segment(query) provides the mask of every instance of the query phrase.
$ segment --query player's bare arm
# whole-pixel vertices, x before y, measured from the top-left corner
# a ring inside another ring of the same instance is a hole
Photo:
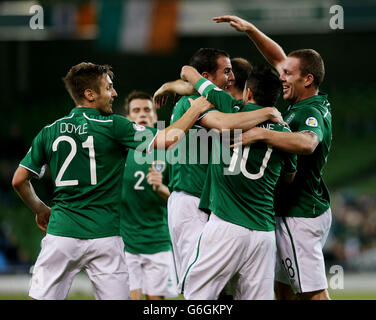
[[[248,130],[258,124],[268,120],[283,124],[284,122],[280,112],[274,107],[267,107],[254,111],[230,114],[217,111],[215,111],[208,113],[200,120],[200,125],[209,128],[214,128],[220,130],[227,130],[240,129],[244,131]],[[189,82],[193,87],[202,77],[194,67],[188,66],[183,66],[181,72],[181,78]]]
[[[207,128],[212,128],[220,130],[230,130],[239,129],[243,131],[246,131],[265,121],[269,120],[274,122],[283,124],[284,122],[282,117],[279,111],[274,107],[266,107],[261,109],[253,111],[241,112],[231,114],[218,111],[212,111],[207,113],[204,117],[200,119],[199,124]]]
[[[196,122],[201,114],[212,108],[212,104],[202,103],[197,103],[189,108],[180,119],[175,122],[168,127],[162,130],[158,131],[157,135],[154,141],[154,148],[161,149],[167,149],[175,143],[183,138],[188,131]],[[189,99],[190,103],[192,103],[194,99]],[[195,100],[201,99],[205,98],[201,97]]]
[[[246,145],[261,141],[287,152],[299,154],[304,155],[312,154],[315,150],[319,142],[318,138],[316,134],[310,131],[296,132],[279,132],[258,127],[255,127],[243,133],[239,139],[239,141],[234,144],[234,146],[244,144],[242,145]]]
[[[154,171],[152,168],[149,168],[149,172],[146,177],[147,179],[147,183],[153,186],[153,190],[158,193],[159,196],[166,201],[167,201],[170,195],[170,192],[167,186],[163,184],[163,178],[162,173]]]
[[[153,101],[157,109],[161,107],[166,104],[168,99],[174,99],[175,95],[178,94],[183,96],[186,95],[191,95],[195,93],[196,92],[193,86],[188,82],[181,79],[165,83],[156,91],[153,97]]]
[[[36,194],[30,180],[34,175],[28,170],[20,166],[19,166],[15,172],[12,182],[13,188],[23,201],[29,208],[32,212],[36,214],[36,222],[39,228],[45,232],[48,224],[51,211],[50,208],[43,203]]]
[[[251,23],[243,19],[236,16],[228,15],[223,16],[215,17],[213,19],[216,23],[220,23],[227,22],[234,28],[238,31],[246,33],[248,37],[252,40],[258,49],[263,55],[268,62],[277,69],[280,74],[281,72],[281,63],[286,59],[286,55],[281,47],[273,40],[266,35],[255,26]]]

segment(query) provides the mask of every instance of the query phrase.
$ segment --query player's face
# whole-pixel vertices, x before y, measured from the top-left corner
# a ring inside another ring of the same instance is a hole
[[[152,101],[151,101],[147,99],[132,99],[129,105],[129,112],[128,119],[135,122],[136,124],[146,126],[153,127],[157,120],[157,116],[154,110],[153,106]]]
[[[282,67],[282,72],[280,76],[280,80],[282,81],[283,89],[283,98],[293,102],[297,102],[301,100],[303,95],[305,91],[305,87],[304,85],[305,81],[304,77],[302,77],[300,69],[300,59],[295,57],[287,57]]]
[[[222,89],[225,89],[231,85],[234,80],[234,75],[232,71],[232,67],[231,62],[229,58],[224,56],[222,56],[217,59],[217,64],[218,68],[214,74],[209,74],[208,80],[212,82],[218,87]]]
[[[113,114],[112,105],[115,97],[117,97],[117,93],[115,89],[113,88],[113,84],[111,79],[107,74],[102,77],[101,81],[100,90],[100,94],[97,96],[96,103],[97,108],[101,113],[106,114]]]

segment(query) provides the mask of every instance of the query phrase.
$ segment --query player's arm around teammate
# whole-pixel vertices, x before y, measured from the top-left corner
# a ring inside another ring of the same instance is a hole
[[[331,222],[330,197],[329,192],[322,178],[322,171],[327,159],[331,144],[332,135],[331,122],[331,108],[326,95],[318,91],[324,78],[325,72],[324,63],[319,53],[312,49],[302,49],[293,51],[286,55],[283,50],[277,43],[257,29],[253,24],[235,16],[220,16],[212,19],[218,23],[227,22],[238,31],[246,33],[266,59],[271,64],[278,70],[283,87],[283,99],[291,102],[284,117],[293,132],[289,133],[275,133],[255,127],[242,135],[242,143],[247,144],[262,141],[286,151],[298,154],[298,171],[291,188],[287,188],[290,192],[289,196],[290,200],[285,199],[282,210],[284,217],[280,219],[277,230],[280,258],[276,270],[276,296],[280,299],[292,298],[315,299],[329,299],[327,291],[328,284],[326,279],[324,259],[322,249],[329,231]],[[294,234],[290,234],[289,228],[294,228]],[[318,266],[312,271],[312,265]]]
[[[256,126],[258,124],[268,120],[279,123],[284,123],[284,122],[280,113],[275,107],[266,107],[262,109],[243,113],[226,113],[216,110],[212,110],[199,120],[199,124],[207,128],[211,128],[219,130],[219,131],[239,129],[245,131]],[[167,97],[172,95],[172,93],[177,93],[180,95],[186,95],[195,92],[194,86],[199,80],[203,78],[194,67],[188,66],[183,66],[181,73],[181,79],[166,83],[157,90],[154,95],[154,100],[159,105],[163,105],[166,101]],[[230,97],[230,94],[228,99],[233,101],[231,103],[235,105],[236,100]]]
[[[213,111],[209,113],[199,121],[204,126],[210,128],[215,128],[219,130],[238,129],[245,131],[256,126],[258,124],[268,120],[278,123],[284,123],[284,122],[280,113],[275,107],[266,107],[258,110],[239,113],[225,113],[217,111]],[[181,68],[181,78],[189,83],[193,86],[198,86],[198,84],[201,80],[202,87],[208,88],[209,84],[213,86],[211,82],[202,77],[194,67],[186,65]],[[235,104],[236,100],[228,94],[226,100],[228,100],[230,104]],[[226,104],[228,101],[218,101],[218,104],[213,99],[212,103],[217,107],[221,104]],[[198,92],[202,95],[204,91]]]
[[[302,82],[305,87],[311,89],[299,96],[299,100],[302,100],[318,93],[318,89],[313,86],[314,79],[312,75],[308,73],[300,79],[300,73],[299,66],[296,60],[287,57],[283,49],[273,40],[251,23],[243,19],[236,16],[227,15],[213,18],[215,22],[220,23],[227,22],[238,31],[246,33],[266,59],[272,66],[276,68],[280,75],[280,79],[283,83],[284,99],[286,99],[287,94],[292,95],[289,91],[293,91],[295,89],[291,83],[297,79]],[[250,144],[257,141],[262,141],[282,149],[282,150],[299,154],[312,154],[319,142],[316,135],[310,131],[283,133],[283,132],[274,133],[269,130],[261,128],[252,128],[249,132],[242,134],[242,144]]]
[[[113,74],[110,67],[86,63],[81,63],[71,68],[63,80],[76,106],[68,115],[43,128],[32,142],[32,146],[13,176],[12,185],[25,204],[35,213],[38,226],[47,232],[33,272],[32,283],[29,294],[33,299],[65,299],[69,291],[74,276],[82,269],[86,270],[93,284],[94,294],[97,299],[127,299],[129,295],[128,284],[128,277],[118,225],[119,209],[118,205],[120,173],[124,164],[124,152],[126,148],[135,149],[144,145],[165,149],[183,137],[188,130],[207,109],[200,107],[193,107],[173,125],[163,130],[149,129],[138,126],[123,117],[113,115],[112,103],[117,94],[112,82]],[[45,164],[49,165],[54,185],[54,205],[50,208],[43,203],[35,193],[30,182],[32,175],[40,176]],[[86,254],[88,246],[96,249],[90,251],[90,255]],[[136,138],[146,135],[146,141]]]

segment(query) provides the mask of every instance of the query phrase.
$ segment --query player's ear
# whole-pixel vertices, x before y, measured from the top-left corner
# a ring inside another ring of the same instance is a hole
[[[249,88],[247,88],[247,95],[248,101],[251,101],[253,98],[253,93],[251,89]]]
[[[309,87],[312,83],[313,85],[314,80],[314,76],[311,74],[309,74],[305,76],[305,87]]]
[[[84,94],[85,99],[89,101],[90,102],[94,102],[96,98],[97,95],[95,91],[91,89],[85,89]]]
[[[209,78],[210,74],[208,72],[204,71],[201,75],[203,75],[201,76],[207,79]]]

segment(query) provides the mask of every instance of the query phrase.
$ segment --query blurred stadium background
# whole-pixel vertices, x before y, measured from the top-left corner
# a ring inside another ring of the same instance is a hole
[[[376,299],[376,87],[374,59],[376,48],[376,0],[345,0],[213,1],[163,0],[47,1],[4,1],[0,2],[0,130],[1,134],[0,175],[0,299],[27,299],[27,294],[30,268],[38,255],[43,234],[35,225],[33,215],[21,202],[11,188],[11,177],[19,162],[27,151],[33,138],[43,126],[67,114],[73,106],[61,80],[71,66],[83,61],[112,65],[115,73],[114,84],[119,96],[114,104],[115,112],[121,113],[125,96],[133,89],[142,89],[152,94],[164,82],[178,78],[181,66],[187,63],[190,56],[200,47],[216,47],[228,51],[232,57],[241,56],[255,63],[264,63],[263,59],[245,35],[234,31],[226,24],[217,25],[210,20],[214,15],[235,14],[251,21],[280,44],[287,52],[301,48],[312,48],[321,53],[326,65],[326,79],[321,89],[328,94],[332,105],[333,125],[333,145],[324,174],[332,195],[333,224],[325,249],[329,280],[338,273],[330,273],[331,266],[342,266],[344,273],[344,288],[330,290],[333,299]],[[83,275],[76,280],[70,298],[75,299],[92,298],[90,285]],[[334,5],[341,5],[344,10],[344,29],[331,29],[329,23],[333,16],[329,9]],[[48,204],[51,197],[51,183],[48,176],[33,183],[37,192]],[[160,110],[159,119],[168,121],[172,106]],[[43,29],[32,29],[29,24],[33,16],[37,27],[43,22]],[[37,19],[38,9],[43,8],[43,19]],[[281,100],[278,106],[283,110],[287,105]]]

